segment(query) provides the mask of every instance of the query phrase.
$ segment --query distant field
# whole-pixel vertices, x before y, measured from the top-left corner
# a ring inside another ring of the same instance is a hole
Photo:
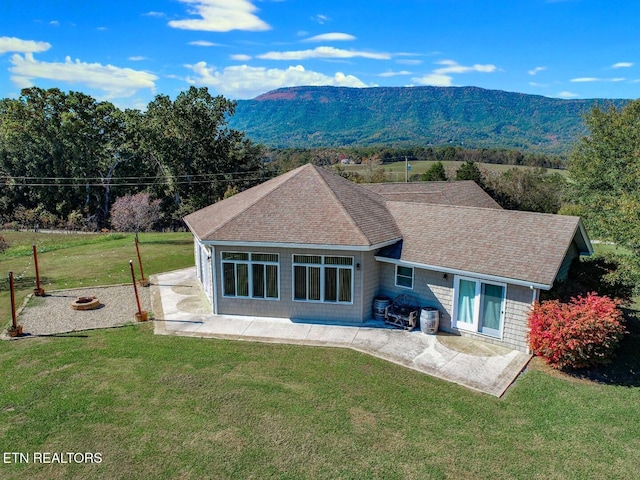
[[[406,169],[405,162],[401,161],[399,162],[389,163],[381,166],[385,171],[387,177],[387,181],[405,181],[405,175]],[[502,172],[514,168],[529,169],[534,167],[480,163],[476,163],[481,171],[494,172]],[[422,175],[436,161],[414,161],[408,163],[411,167],[409,174],[409,178],[413,175]],[[449,177],[455,176],[455,172],[464,163],[456,161],[444,161],[442,162]],[[345,170],[361,173],[366,171],[368,167],[365,165],[344,165]],[[567,175],[567,170],[548,169],[548,173],[558,173],[565,176]]]

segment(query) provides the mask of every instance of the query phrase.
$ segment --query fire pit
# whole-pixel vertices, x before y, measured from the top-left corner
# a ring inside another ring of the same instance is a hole
[[[101,305],[99,300],[95,297],[78,297],[75,301],[71,302],[71,307],[75,310],[91,310],[99,308]]]

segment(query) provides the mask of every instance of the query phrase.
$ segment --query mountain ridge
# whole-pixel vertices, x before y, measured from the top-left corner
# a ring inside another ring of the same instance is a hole
[[[250,100],[238,100],[235,114],[229,118],[229,127],[245,132],[250,139],[271,148],[300,148],[384,145],[397,147],[421,145],[461,145],[471,148],[511,148],[529,152],[565,154],[584,132],[582,116],[594,107],[621,106],[629,101],[618,99],[558,99],[542,96],[473,87],[375,87],[361,88],[339,87],[298,87],[283,88],[267,92]]]

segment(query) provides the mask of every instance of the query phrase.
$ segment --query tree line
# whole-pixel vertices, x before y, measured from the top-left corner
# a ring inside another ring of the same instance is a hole
[[[144,112],[133,109],[120,110],[110,102],[100,101],[80,92],[65,93],[55,88],[45,90],[36,87],[22,90],[19,99],[0,99],[0,223],[17,222],[44,228],[66,226],[93,229],[108,227],[112,205],[119,197],[146,192],[149,198],[159,200],[159,227],[179,227],[183,215],[221,199],[227,190],[241,190],[260,183],[268,176],[263,167],[262,147],[253,143],[241,132],[228,128],[226,119],[234,113],[235,102],[209,94],[206,88],[192,87],[172,100],[167,95],[157,95]]]
[[[345,159],[357,164],[366,163],[372,161],[383,164],[391,163],[406,159],[410,161],[448,161],[467,162],[560,169],[566,168],[567,157],[540,153],[523,152],[516,150],[497,148],[485,148],[477,149],[458,146],[417,146],[409,148],[398,148],[383,146],[368,146],[362,147],[354,146],[339,148],[295,148],[271,149],[266,152],[266,157],[278,165],[281,170],[285,171],[307,163],[314,163],[318,165],[333,165]]]

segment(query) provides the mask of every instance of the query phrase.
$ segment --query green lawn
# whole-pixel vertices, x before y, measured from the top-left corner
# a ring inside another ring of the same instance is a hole
[[[638,388],[599,385],[552,376],[536,369],[526,372],[503,399],[497,399],[349,350],[174,337],[154,336],[150,324],[50,338],[17,341],[0,344],[0,362],[5,373],[0,379],[0,443],[4,452],[100,452],[103,463],[95,465],[0,464],[0,478],[291,478],[353,478],[408,479],[444,478],[635,479],[640,477],[640,396]]]
[[[19,305],[35,286],[35,270],[32,253],[33,242],[37,245],[39,266],[42,285],[45,291],[96,285],[131,283],[129,260],[133,259],[137,274],[139,274],[134,238],[133,234],[51,234],[26,232],[0,231],[11,247],[0,256],[0,326],[9,323],[11,318],[8,282],[8,271],[14,271],[16,290],[16,301]],[[193,265],[193,245],[190,233],[144,233],[139,236],[140,248],[145,276]]]
[[[624,377],[627,386],[616,384],[615,378],[599,377],[614,384],[599,384],[551,372],[535,361],[501,400],[351,350],[162,336],[154,336],[149,324],[0,343],[0,361],[5,375],[0,376],[0,479],[105,478],[216,478],[489,479],[640,479],[640,392],[637,376]],[[37,238],[43,247],[42,270],[49,278],[44,288],[128,281],[128,259],[135,256],[132,236]],[[150,234],[141,236],[141,248],[149,274],[192,264],[192,244],[187,234]],[[33,464],[34,452],[88,452],[101,454],[101,464]],[[624,347],[625,370],[638,372],[639,331]],[[25,278],[29,276],[28,257],[10,250],[0,261],[4,270],[23,268]],[[30,464],[6,463],[5,451],[30,454]],[[31,245],[30,233],[27,237],[8,237],[9,243]],[[7,293],[1,294],[3,316],[7,316]],[[23,293],[33,287],[24,279]]]

